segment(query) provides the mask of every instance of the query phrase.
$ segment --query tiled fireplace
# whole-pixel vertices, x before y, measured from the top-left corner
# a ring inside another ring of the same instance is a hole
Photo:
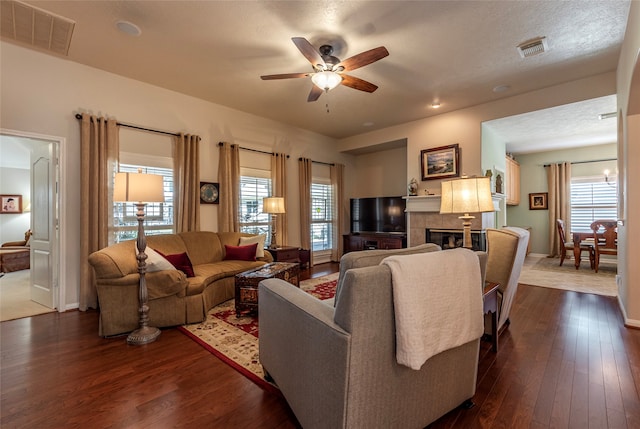
[[[426,236],[425,231],[427,228],[450,229],[462,229],[462,222],[456,214],[440,214],[440,195],[431,195],[429,196],[410,196],[404,197],[407,201],[406,207],[407,217],[408,246],[415,246],[426,242]],[[495,227],[495,212],[487,213],[472,213],[476,218],[472,221],[471,230],[481,230]],[[494,198],[494,206],[499,207],[499,199]]]

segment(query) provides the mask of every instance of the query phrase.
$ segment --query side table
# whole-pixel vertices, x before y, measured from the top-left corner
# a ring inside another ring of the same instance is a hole
[[[304,266],[308,267],[310,258],[310,251],[294,246],[282,246],[274,249],[270,248],[265,249],[272,254],[274,261],[279,262],[292,262],[299,263],[301,268]]]
[[[498,331],[497,327],[498,323],[497,316],[497,305],[498,301],[497,296],[499,285],[498,283],[486,281],[483,292],[483,314],[491,313],[491,334],[492,350],[497,353],[498,349]]]

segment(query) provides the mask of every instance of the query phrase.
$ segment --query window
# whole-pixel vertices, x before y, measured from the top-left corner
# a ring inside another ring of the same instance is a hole
[[[165,203],[150,203],[145,206],[145,235],[170,234],[174,232],[173,191],[173,170],[169,168],[153,167],[140,165],[124,164],[120,163],[120,172],[137,172],[141,168],[143,173],[152,174],[157,174],[163,176]],[[123,241],[136,239],[137,235],[138,223],[136,214],[137,209],[134,203],[125,203],[119,202],[113,204],[114,210],[114,226],[115,242],[119,242]]]
[[[241,175],[240,181],[239,216],[240,231],[253,234],[267,234],[267,241],[270,241],[271,224],[269,214],[262,213],[263,198],[271,196],[271,180],[269,177],[269,171],[261,171],[249,169],[241,169],[246,175]]]
[[[608,182],[602,177],[576,177],[572,178],[571,187],[571,230],[574,232],[591,232],[590,225],[595,219],[617,219],[617,189],[615,176],[609,176]]]
[[[333,246],[333,205],[332,188],[330,184],[318,183],[312,183],[311,190],[311,209],[312,213],[311,234],[311,244],[313,252],[331,250]]]

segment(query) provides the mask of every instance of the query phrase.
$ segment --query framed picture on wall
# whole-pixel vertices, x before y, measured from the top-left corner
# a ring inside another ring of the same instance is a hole
[[[543,193],[529,193],[529,206],[530,210],[548,210],[548,193],[547,192]]]
[[[219,184],[211,182],[200,182],[200,204],[219,204]]]
[[[453,145],[445,146],[422,150],[421,153],[421,167],[422,181],[436,179],[460,177],[459,166],[459,144]]]
[[[23,209],[22,208],[22,195],[0,195],[1,206],[0,207],[0,213],[5,214],[18,213],[22,213]]]

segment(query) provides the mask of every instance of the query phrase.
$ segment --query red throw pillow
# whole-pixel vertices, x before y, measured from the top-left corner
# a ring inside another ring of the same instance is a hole
[[[252,261],[256,261],[256,250],[258,243],[248,245],[244,246],[235,246],[225,245],[225,256],[224,260],[233,260]]]
[[[195,277],[192,264],[186,252],[178,254],[165,255],[162,252],[155,250],[166,259],[177,269],[184,272],[187,277]]]

